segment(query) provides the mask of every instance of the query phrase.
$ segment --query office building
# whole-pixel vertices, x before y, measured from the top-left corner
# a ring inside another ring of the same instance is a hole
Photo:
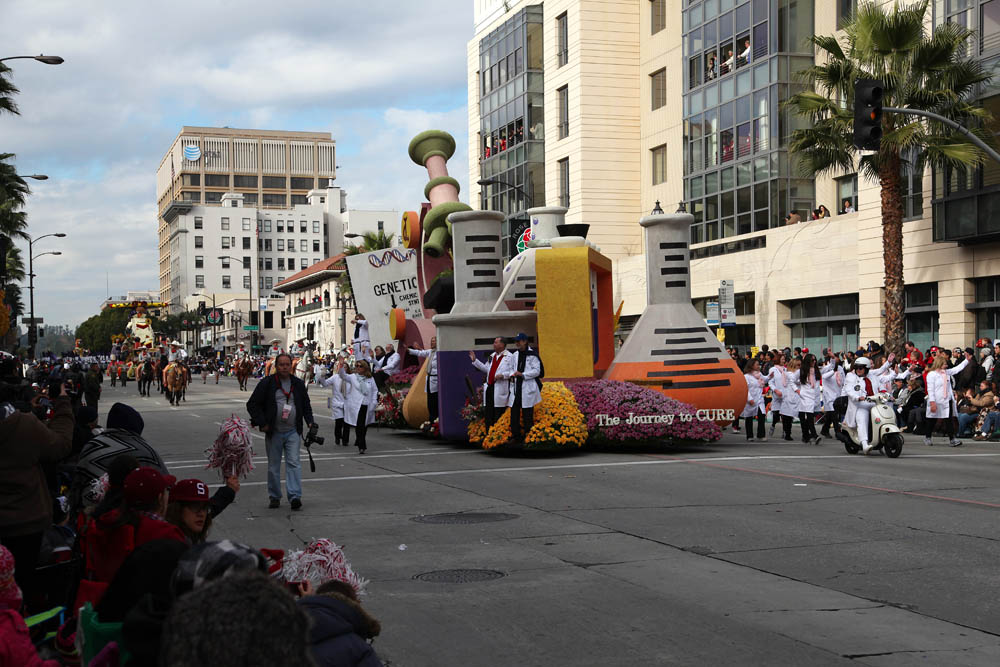
[[[590,238],[615,260],[615,299],[624,301],[622,328],[624,333],[645,306],[644,254],[637,221],[657,206],[672,212],[681,203],[694,217],[690,238],[692,298],[706,316],[708,303],[716,300],[721,279],[735,281],[736,326],[726,328],[726,343],[745,348],[755,344],[847,348],[884,337],[882,234],[879,185],[848,171],[808,179],[797,172],[787,147],[792,132],[806,123],[782,105],[803,86],[794,74],[814,63],[809,36],[836,33],[856,4],[848,0],[636,0],[629,2],[475,0],[476,35],[469,45],[470,154],[470,182],[497,179],[519,186],[539,205],[568,205],[567,222],[590,223]],[[966,345],[977,337],[1000,338],[1000,226],[994,213],[1000,193],[1000,164],[965,174],[904,170],[904,271],[907,337],[919,344]],[[1000,55],[1000,4],[995,0],[932,2],[928,30],[949,20],[978,30],[973,52],[990,67]],[[494,183],[483,188],[481,206],[507,212],[512,235],[523,217],[522,195],[514,188]],[[1000,99],[995,86],[980,91],[983,105],[998,112]],[[834,215],[826,220],[809,221],[811,211],[822,204]]]
[[[367,233],[374,233],[383,232],[387,235],[393,234],[393,245],[400,245],[401,215],[399,211],[389,210],[348,209],[345,215],[344,230],[346,238],[345,243],[349,245],[359,245],[363,240],[350,235],[362,236]]]
[[[270,276],[272,285],[282,277],[277,260],[281,256],[286,276],[301,268],[303,258],[312,261],[340,252],[342,241],[340,215],[347,209],[340,190],[327,186],[335,177],[335,143],[329,133],[252,130],[184,126],[167,151],[157,168],[156,185],[158,219],[160,298],[178,308],[197,275],[192,264],[176,262],[172,251],[179,248],[177,234],[189,231],[191,256],[211,257],[214,267],[220,254],[271,260],[271,269],[262,269],[260,289],[266,290],[266,278]],[[272,231],[261,230],[260,241],[268,240],[272,248],[270,256],[263,248],[259,257],[241,240],[239,246],[226,248],[223,240],[239,239],[254,231],[255,220],[272,222]],[[278,240],[294,240],[295,254],[278,254]],[[213,225],[203,234],[195,234],[194,217],[201,218],[203,225],[210,217]],[[214,213],[225,206],[247,208],[239,216]],[[220,272],[218,285],[198,289],[220,292],[243,287],[223,288]],[[277,226],[280,218],[287,236],[278,236]],[[203,248],[193,247],[195,236],[202,236]],[[228,218],[230,229],[222,229],[222,218]],[[287,231],[288,219],[294,218],[293,231]],[[290,256],[295,260],[295,267],[286,267]],[[305,213],[306,231],[299,231]],[[313,229],[319,223],[319,237]],[[186,226],[178,224],[179,215]],[[249,217],[251,227],[244,228]]]

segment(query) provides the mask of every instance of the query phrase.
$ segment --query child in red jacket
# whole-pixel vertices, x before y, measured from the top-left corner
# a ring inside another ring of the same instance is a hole
[[[59,667],[59,662],[55,660],[41,660],[30,638],[28,629],[20,613],[22,602],[22,593],[14,579],[15,565],[13,556],[7,548],[0,544],[0,667]]]

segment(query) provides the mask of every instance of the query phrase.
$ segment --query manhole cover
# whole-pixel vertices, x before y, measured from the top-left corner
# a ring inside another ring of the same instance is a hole
[[[433,571],[415,575],[414,579],[427,582],[448,583],[469,583],[493,580],[506,576],[506,574],[500,571],[485,569],[453,569],[447,570]]]
[[[430,524],[470,524],[505,521],[515,519],[519,515],[507,513],[450,513],[427,515],[412,517],[411,521]]]

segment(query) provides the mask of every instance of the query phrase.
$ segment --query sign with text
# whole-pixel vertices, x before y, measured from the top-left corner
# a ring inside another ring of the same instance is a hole
[[[390,341],[389,328],[389,313],[392,308],[399,308],[403,310],[407,319],[423,319],[417,276],[417,250],[398,247],[349,256],[346,259],[357,308],[357,312],[364,315],[368,323],[371,345],[382,345]],[[352,327],[348,324],[348,333],[352,335]]]
[[[721,280],[718,295],[718,299],[720,307],[720,322],[722,326],[735,326],[735,316],[736,318],[734,280]]]
[[[720,322],[720,308],[718,302],[708,302],[706,306],[706,323],[710,326],[717,326]]]

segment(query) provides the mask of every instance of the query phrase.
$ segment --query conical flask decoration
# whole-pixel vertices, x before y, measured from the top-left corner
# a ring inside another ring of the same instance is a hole
[[[605,375],[606,379],[632,382],[660,392],[676,400],[693,405],[700,410],[733,410],[730,421],[741,413],[747,398],[747,386],[743,375],[691,302],[689,232],[694,217],[689,214],[678,213],[646,216],[639,221],[644,228],[646,244],[647,307]],[[721,425],[728,420],[719,412],[701,413]]]

